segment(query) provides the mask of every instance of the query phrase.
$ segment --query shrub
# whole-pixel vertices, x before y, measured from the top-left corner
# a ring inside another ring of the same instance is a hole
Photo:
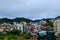
[[[0,39],[4,40],[4,36],[5,38],[4,34],[0,34]]]
[[[21,30],[12,30],[6,33],[8,34],[12,34],[17,35],[21,35],[22,31],[21,33]]]
[[[30,39],[31,37],[30,33],[28,33],[24,35],[25,40],[26,39]]]
[[[18,36],[16,35],[12,35],[14,34],[8,36],[8,40],[14,39],[15,40],[19,39],[18,38]]]
[[[22,34],[21,30],[12,30],[8,32],[7,31],[8,40],[15,39],[13,40],[17,40],[20,35],[22,35]]]

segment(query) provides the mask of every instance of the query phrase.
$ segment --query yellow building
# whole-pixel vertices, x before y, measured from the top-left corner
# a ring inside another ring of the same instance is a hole
[[[27,23],[23,21],[24,22],[20,22],[26,25]]]
[[[58,19],[54,21],[53,25],[53,29],[56,30],[60,35],[60,19]]]

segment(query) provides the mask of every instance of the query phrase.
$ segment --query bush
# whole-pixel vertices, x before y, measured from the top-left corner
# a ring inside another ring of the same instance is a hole
[[[0,34],[0,39],[4,40],[4,36],[5,38],[4,34]]]
[[[21,35],[22,31],[21,33],[21,30],[12,30],[6,33],[8,34],[12,34],[17,35]]]
[[[6,33],[8,34],[6,34],[8,38],[8,40],[15,39],[13,40],[17,40],[19,36],[23,35],[22,34],[21,30],[12,30],[8,32]]]
[[[15,40],[19,39],[18,38],[18,36],[16,35],[12,35],[14,34],[8,36],[8,40],[14,39]]]
[[[28,33],[24,35],[25,40],[26,39],[30,39],[31,37],[30,33]]]

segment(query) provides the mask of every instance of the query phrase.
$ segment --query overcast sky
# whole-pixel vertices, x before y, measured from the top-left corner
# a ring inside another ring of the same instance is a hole
[[[9,18],[22,17],[33,19],[37,19],[46,18],[51,18],[49,17],[53,18],[57,16],[60,16],[60,0],[0,0],[0,18],[6,17]]]

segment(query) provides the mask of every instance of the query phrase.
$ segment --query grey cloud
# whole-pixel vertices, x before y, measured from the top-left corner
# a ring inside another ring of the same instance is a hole
[[[0,0],[0,16],[3,17],[8,17],[12,18],[17,17],[24,17],[32,19],[43,18],[51,17],[55,17],[60,15],[60,7],[59,3],[60,5],[60,0]]]

